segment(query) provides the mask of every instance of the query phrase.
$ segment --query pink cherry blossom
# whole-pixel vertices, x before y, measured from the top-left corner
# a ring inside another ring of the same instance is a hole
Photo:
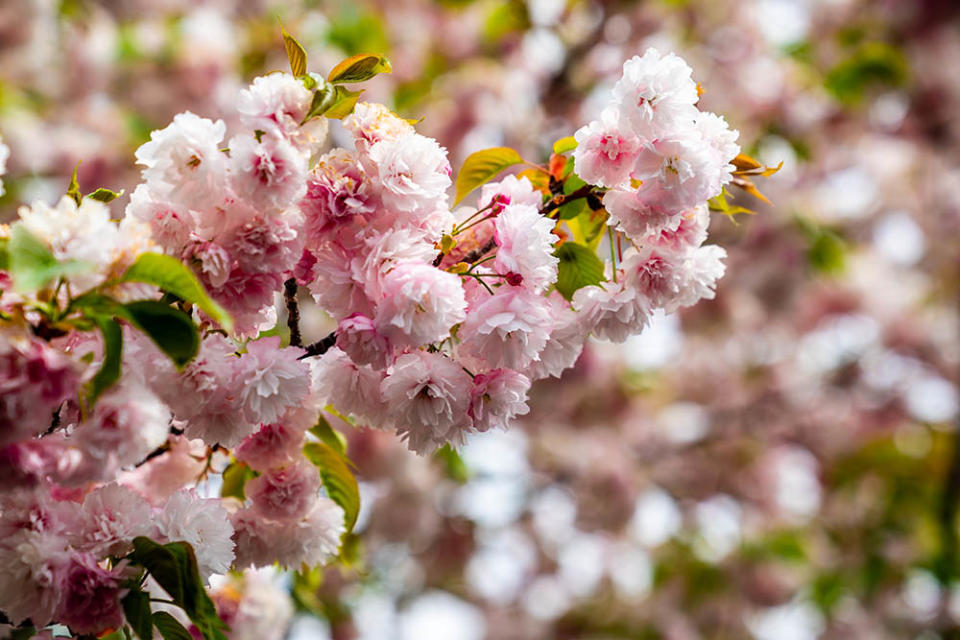
[[[0,443],[8,443],[26,439],[45,430],[50,426],[54,412],[63,401],[74,395],[79,384],[78,367],[61,352],[50,347],[37,338],[7,334],[0,344]]]
[[[578,144],[574,152],[575,170],[582,179],[590,183],[606,187],[617,187],[629,179],[643,141],[628,127],[621,123],[619,112],[613,108],[608,108],[602,112],[600,120],[594,121],[578,130],[574,136]]]
[[[159,537],[163,541],[185,541],[194,548],[200,573],[205,581],[214,573],[227,573],[234,559],[233,529],[226,511],[218,498],[199,498],[193,489],[182,489],[171,496],[157,516],[156,521]]]
[[[249,87],[240,91],[237,100],[237,107],[242,123],[252,131],[276,132],[294,140],[302,137],[300,124],[309,109],[312,97],[310,93],[299,80],[287,73],[275,73],[256,78]],[[311,131],[312,137],[321,138],[325,131]]]
[[[549,303],[542,297],[523,287],[500,286],[493,296],[481,297],[477,302],[472,304],[458,334],[461,340],[458,356],[481,368],[507,368],[522,369],[539,358],[539,354],[545,347],[551,331],[553,318]]]
[[[648,143],[640,150],[632,177],[643,181],[638,194],[652,209],[673,213],[678,213],[696,206],[721,192],[721,170],[715,159],[714,151],[693,128],[690,133],[680,133],[667,137],[662,137]]]
[[[392,347],[389,339],[378,331],[373,320],[362,314],[353,314],[339,323],[337,331],[337,346],[350,356],[351,360],[360,365],[368,364],[378,369],[385,368],[392,353]]]
[[[475,430],[482,432],[495,428],[506,428],[516,416],[524,415],[530,411],[527,405],[527,392],[530,386],[530,378],[511,369],[497,369],[485,373],[476,375],[471,393],[471,403],[469,411]]]
[[[244,439],[234,452],[237,459],[247,464],[253,469],[259,471],[265,471],[271,467],[286,465],[297,458],[304,442],[303,432],[288,428],[279,423],[263,424],[258,431]]]
[[[655,48],[648,48],[643,56],[635,56],[623,64],[623,75],[613,89],[614,104],[620,109],[622,115],[638,135],[648,139],[657,137],[664,132],[692,124],[696,113],[695,103],[698,99],[696,83],[691,78],[692,70],[681,58],[672,53],[661,55]]]
[[[398,432],[406,441],[411,450],[421,454],[427,453],[444,443],[461,444],[465,431],[470,427],[469,410],[471,381],[470,376],[454,361],[440,354],[419,351],[399,356],[380,385],[384,400],[388,405]]]
[[[381,384],[385,373],[376,370],[368,365],[361,366],[352,361],[343,351],[335,347],[315,361],[313,373],[318,395],[327,403],[334,404],[341,413],[352,415],[364,425],[378,427],[384,423],[387,410],[381,394]]]
[[[218,199],[222,191],[226,157],[219,149],[226,131],[225,124],[220,120],[214,122],[187,111],[175,116],[171,125],[151,134],[151,140],[140,147],[136,153],[138,163],[144,165],[143,176],[150,190],[158,196],[194,208],[199,208],[211,204]]]
[[[244,493],[253,501],[253,509],[264,517],[276,520],[294,520],[305,516],[312,506],[317,497],[320,486],[320,478],[316,468],[301,457],[300,461],[269,469],[247,483]]]
[[[245,199],[261,212],[266,213],[280,212],[301,199],[306,191],[305,180],[308,159],[283,137],[276,133],[267,133],[260,136],[259,140],[253,135],[237,135],[230,140],[229,181],[232,190],[241,198]]]
[[[649,201],[647,197],[652,191],[618,188],[608,191],[603,198],[603,203],[609,214],[608,224],[621,231],[635,243],[648,236],[663,230],[675,230],[680,223],[681,214],[669,209],[660,208],[659,203]]]
[[[368,153],[369,161],[366,165],[369,173],[376,175],[378,183],[381,187],[380,196],[386,206],[404,212],[426,208],[433,211],[439,202],[446,198],[446,191],[451,184],[451,171],[445,150],[433,139],[414,133],[409,133],[395,140],[385,139],[372,145]]]
[[[552,292],[548,298],[551,304],[552,330],[545,346],[539,355],[539,359],[532,362],[523,372],[533,380],[536,380],[550,376],[559,378],[565,370],[573,366],[582,352],[588,330],[584,328],[582,320],[577,313],[572,310],[569,303],[557,292]]]
[[[509,204],[495,220],[495,236],[497,250],[494,268],[498,273],[505,274],[515,273],[521,277],[522,285],[538,292],[556,282],[559,259],[554,255],[554,244],[558,239],[552,232],[554,225],[553,221],[540,215],[538,209],[531,206]]]
[[[653,306],[649,298],[633,287],[627,285],[621,272],[616,283],[609,281],[581,288],[573,296],[573,307],[580,315],[583,328],[597,337],[615,342],[622,342],[631,335],[639,332],[647,325]]]
[[[237,381],[241,407],[250,423],[269,423],[278,420],[288,408],[298,405],[306,399],[310,390],[310,374],[309,365],[298,358],[303,354],[303,350],[295,347],[280,348],[280,337],[273,336],[247,343],[247,352],[240,360],[240,370]]]
[[[382,297],[378,302],[375,320],[377,331],[391,341],[394,345],[415,347],[439,341],[448,335],[453,326],[463,321],[466,316],[466,302],[459,277],[428,265],[415,262],[405,262],[397,265],[382,278]]]
[[[354,152],[335,148],[320,158],[306,181],[306,193],[299,206],[306,217],[306,230],[312,244],[318,244],[339,227],[356,224],[365,216],[373,212],[376,204],[370,181]]]
[[[359,149],[365,152],[373,145],[383,140],[392,141],[415,131],[411,124],[393,113],[383,105],[374,103],[358,102],[352,114],[344,119],[343,123],[346,129],[352,133]]]
[[[667,306],[680,292],[684,284],[684,260],[682,256],[658,247],[646,247],[625,258],[622,267],[626,284],[648,300],[655,307]]]
[[[109,571],[99,566],[92,554],[74,554],[62,569],[61,586],[63,597],[58,614],[59,620],[70,627],[75,633],[95,635],[109,628],[120,628],[124,620],[120,600],[127,590],[121,587],[123,577],[122,570],[116,569]]]
[[[494,198],[498,196],[498,202],[503,205],[526,205],[538,208],[542,205],[543,197],[541,193],[535,190],[527,177],[518,177],[509,174],[500,181],[486,184],[481,189],[481,194],[478,200],[478,207],[482,208],[491,204]]]
[[[331,500],[319,497],[304,518],[291,522],[266,519],[254,509],[241,509],[231,516],[236,546],[236,567],[265,566],[276,563],[285,568],[298,569],[303,565],[316,566],[326,563],[337,551],[344,528],[344,514],[342,509]]]
[[[80,526],[72,533],[72,544],[76,549],[92,553],[98,558],[110,555],[120,558],[131,550],[133,538],[139,536],[149,536],[153,533],[152,508],[142,495],[130,488],[120,484],[111,483],[97,488],[85,496],[83,501]]]

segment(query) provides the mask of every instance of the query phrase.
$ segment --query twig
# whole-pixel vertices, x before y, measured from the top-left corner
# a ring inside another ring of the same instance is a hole
[[[477,261],[496,246],[495,240],[492,237],[483,247],[473,250],[466,255],[462,261],[466,263],[471,264]]]
[[[583,198],[588,198],[592,193],[593,186],[587,184],[569,194],[565,195],[561,193],[555,195],[546,203],[540,208],[540,213],[549,217],[553,217],[551,213],[563,205],[572,201]]]
[[[151,460],[158,457],[163,454],[170,450],[169,443],[166,443],[148,454],[145,458],[135,464],[135,468],[139,468]]]
[[[58,408],[53,412],[50,427],[40,436],[41,438],[51,434],[60,426],[61,418],[60,413],[62,406],[58,406]]]
[[[284,295],[286,303],[287,315],[287,324],[290,335],[290,345],[298,347],[302,346],[302,338],[299,325],[300,323],[300,314],[297,299],[297,283],[295,278],[290,278],[284,282]]]
[[[306,352],[297,359],[302,359],[309,357],[321,355],[325,353],[336,344],[337,335],[335,331],[329,334],[320,340],[305,347],[304,348]]]
[[[135,468],[140,466],[170,450],[170,445],[169,440],[148,454],[145,458],[134,465]],[[170,426],[169,435],[173,435],[178,436],[183,435],[184,431],[176,427]]]

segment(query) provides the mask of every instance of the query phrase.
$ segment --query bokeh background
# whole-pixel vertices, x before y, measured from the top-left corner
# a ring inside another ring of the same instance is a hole
[[[139,178],[132,151],[180,111],[225,118],[239,89],[256,75],[286,67],[277,18],[306,45],[310,69],[323,73],[346,55],[369,51],[389,54],[395,73],[370,81],[365,99],[385,102],[449,148],[454,168],[473,150],[509,144],[531,159],[546,159],[551,143],[596,116],[626,59],[652,45],[685,56],[705,92],[700,102],[739,128],[744,151],[783,170],[760,186],[774,204],[750,203],[758,214],[713,220],[710,239],[728,249],[728,270],[715,300],[655,321],[647,331],[621,345],[593,342],[565,377],[535,386],[530,413],[513,430],[475,437],[461,452],[416,458],[390,434],[349,428],[349,453],[357,465],[365,505],[342,566],[293,576],[267,572],[221,579],[215,597],[236,638],[365,640],[868,639],[960,638],[960,556],[956,515],[960,501],[960,454],[957,449],[960,245],[960,6],[952,0],[373,0],[280,2],[267,0],[1,0],[0,5],[0,133],[11,148],[0,219],[12,218],[20,202],[57,199],[78,160],[80,186],[132,190]],[[325,319],[313,314],[306,338],[323,336]],[[124,198],[111,205],[122,217]]]

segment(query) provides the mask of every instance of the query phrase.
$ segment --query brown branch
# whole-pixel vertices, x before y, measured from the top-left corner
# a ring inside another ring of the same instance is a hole
[[[329,334],[320,340],[304,347],[305,353],[298,358],[302,360],[308,357],[322,355],[325,353],[336,344],[337,335],[335,331]]]
[[[145,458],[135,464],[134,467],[137,468],[145,464],[149,461],[163,454],[170,450],[169,438],[169,440],[156,449],[148,454]],[[183,434],[183,430],[175,427],[171,426],[169,430],[169,435],[176,435],[178,436]]]
[[[475,263],[487,253],[493,249],[496,245],[494,238],[490,238],[487,243],[483,246],[468,253],[462,261],[469,264]]]
[[[290,345],[299,347],[302,346],[302,338],[300,330],[300,314],[297,299],[297,283],[295,278],[290,278],[284,282],[284,297],[286,302],[287,316],[287,324],[290,335]]]
[[[552,218],[551,213],[565,204],[583,198],[587,198],[591,201],[591,205],[596,201],[596,197],[591,198],[594,186],[587,184],[567,195],[561,194],[557,194],[541,207],[540,213]]]
[[[61,415],[60,415],[62,404],[53,412],[50,426],[45,432],[40,435],[41,438],[49,435],[53,433],[56,429],[60,427],[61,419]]]

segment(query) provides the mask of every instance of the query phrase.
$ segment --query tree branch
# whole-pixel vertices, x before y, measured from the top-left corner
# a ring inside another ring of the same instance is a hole
[[[551,213],[563,205],[581,198],[587,198],[594,202],[596,198],[591,198],[593,187],[592,185],[587,184],[569,194],[565,195],[561,193],[554,196],[545,204],[540,208],[540,213],[552,218]]]
[[[300,314],[297,299],[297,283],[295,278],[290,278],[284,282],[284,296],[286,304],[287,316],[287,324],[290,335],[290,345],[299,347],[302,346],[302,338],[300,330]]]
[[[304,348],[306,352],[297,359],[302,359],[309,357],[321,355],[325,353],[336,344],[337,335],[335,331],[329,334],[320,340],[309,345]]]

